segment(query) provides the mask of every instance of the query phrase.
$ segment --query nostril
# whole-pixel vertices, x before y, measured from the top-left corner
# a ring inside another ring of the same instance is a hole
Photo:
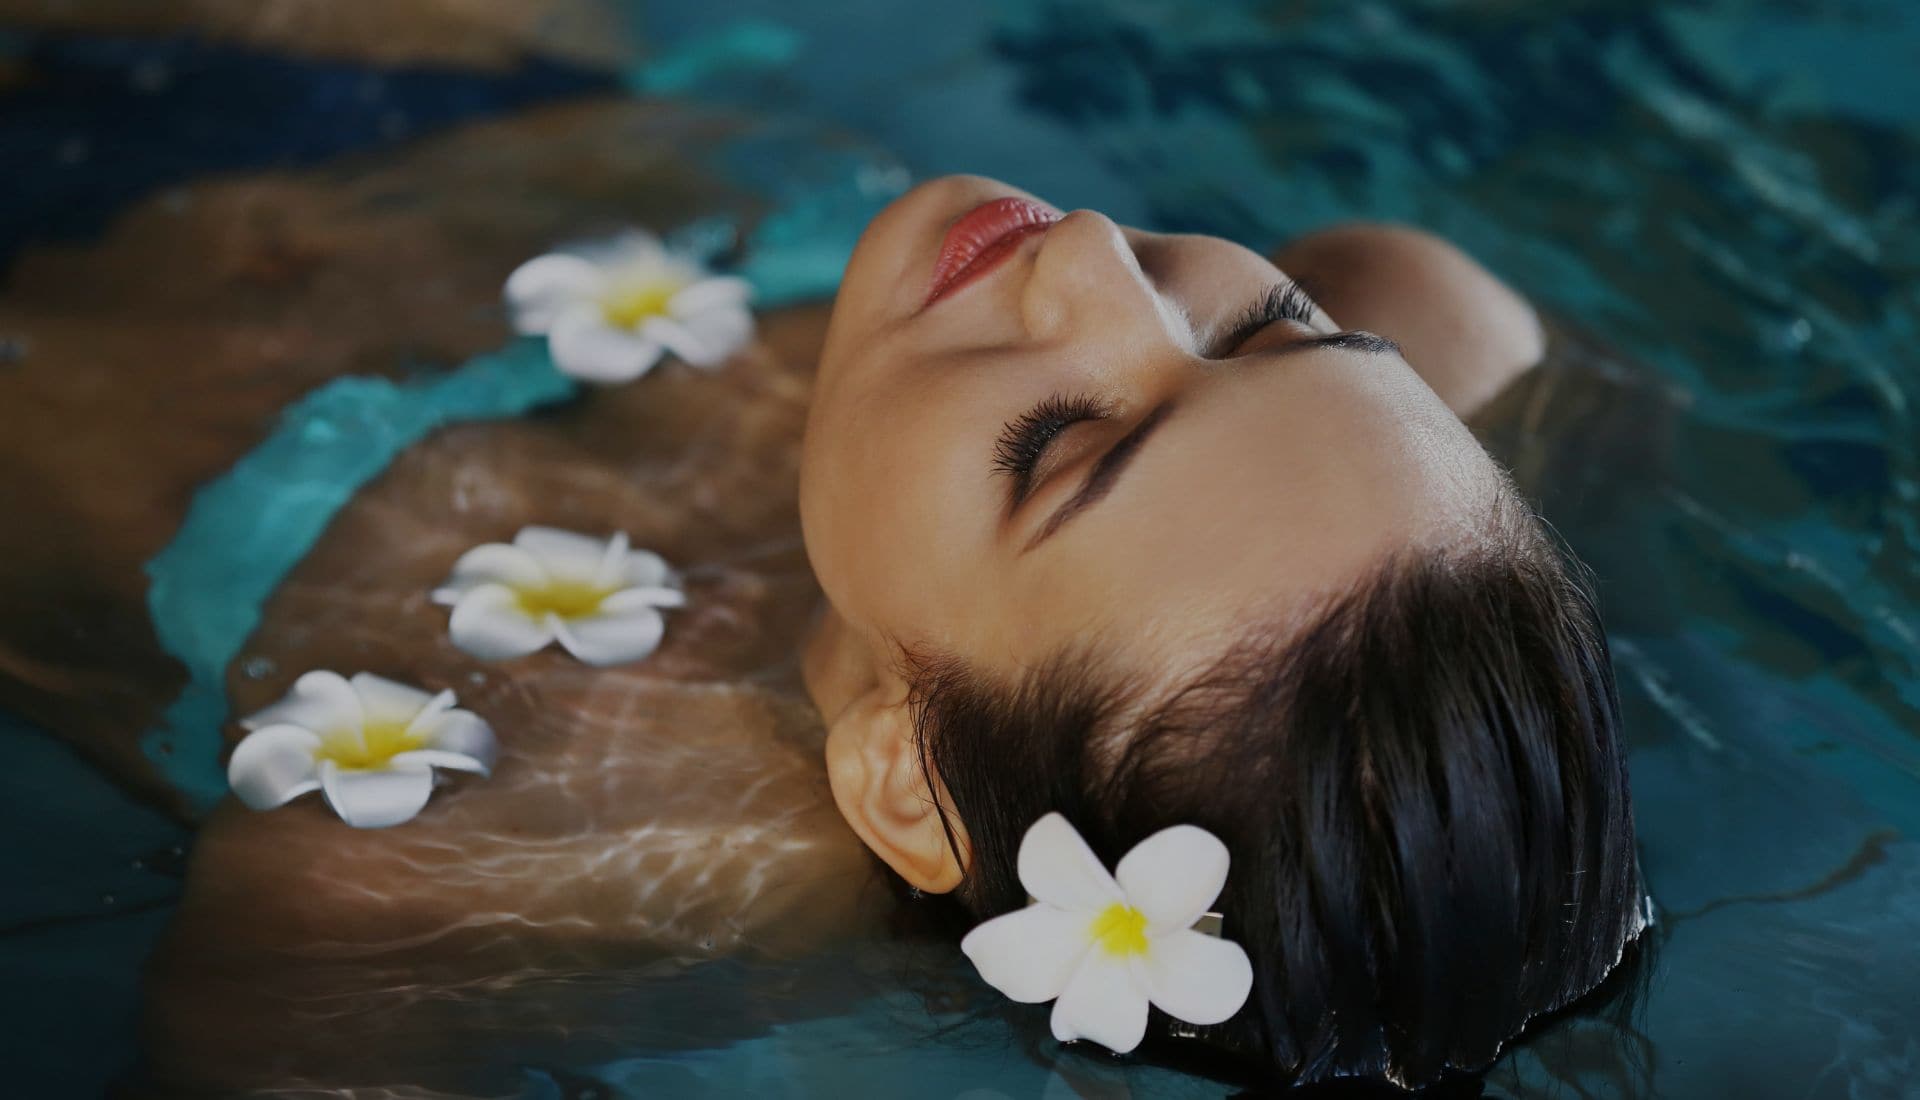
[[[1161,293],[1143,266],[1125,230],[1098,211],[1079,209],[1068,213],[1048,230],[1033,261],[1022,302],[1029,334],[1035,339],[1078,338],[1079,333],[1067,331],[1068,326],[1086,327],[1088,338],[1127,339],[1152,336],[1157,329],[1161,337],[1189,350],[1196,345],[1193,326],[1182,303]]]

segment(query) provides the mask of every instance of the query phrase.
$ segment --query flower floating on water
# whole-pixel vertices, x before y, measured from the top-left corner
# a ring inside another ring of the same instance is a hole
[[[251,810],[270,810],[317,789],[346,823],[357,828],[382,828],[410,820],[425,805],[435,785],[435,768],[488,775],[498,752],[491,725],[471,712],[455,709],[453,691],[430,694],[365,672],[348,679],[332,671],[317,670],[301,675],[285,698],[241,721],[251,732],[235,748],[228,766],[229,784]]]
[[[712,275],[692,258],[671,253],[651,234],[635,231],[598,246],[543,255],[518,267],[505,282],[505,294],[516,330],[527,335],[547,335],[553,361],[563,373],[591,382],[618,383],[641,377],[668,351],[694,367],[717,366],[752,337],[751,286],[741,278]]]
[[[605,540],[547,527],[523,527],[512,542],[480,545],[460,556],[448,581],[433,593],[434,602],[451,607],[450,638],[460,649],[483,659],[507,659],[532,653],[556,641],[579,660],[599,667],[644,659],[658,647],[665,628],[661,609],[684,607],[685,599],[664,559],[648,551],[632,549],[624,532]]]
[[[1239,1010],[1251,990],[1251,964],[1240,945],[1193,929],[1223,888],[1230,858],[1224,844],[1206,830],[1183,824],[1159,831],[1132,848],[1111,876],[1074,828],[1058,813],[1049,813],[1027,830],[1018,855],[1018,878],[1036,901],[1023,909],[994,918],[973,929],[960,944],[986,981],[1017,1002],[1036,1003],[1058,998],[1051,1016],[1052,1033],[1062,1042],[1087,1038],[1121,1054],[1133,1050],[1144,1037],[1150,1003],[1172,1017],[1200,1026],[1222,1022]]]

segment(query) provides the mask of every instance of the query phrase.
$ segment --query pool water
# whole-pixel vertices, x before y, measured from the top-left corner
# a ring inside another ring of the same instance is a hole
[[[741,241],[725,219],[688,222],[682,238],[736,256],[768,306],[826,295],[865,217],[912,179],[955,170],[1000,176],[1066,206],[1092,206],[1139,226],[1221,234],[1261,248],[1339,218],[1404,219],[1453,239],[1628,369],[1617,403],[1543,438],[1519,439],[1510,460],[1596,574],[1615,645],[1647,880],[1662,909],[1660,968],[1631,1032],[1584,1024],[1503,1060],[1486,1087],[1497,1096],[1920,1097],[1920,327],[1920,9],[1908,0],[1698,0],[1692,3],[980,3],[911,11],[896,3],[655,2],[616,10],[642,48],[617,66],[545,58],[494,71],[305,57],[263,46],[21,24],[1,38],[0,133],[7,174],[0,260],[97,239],[130,204],[203,178],[392,156],[421,136],[554,103],[605,96],[668,96],[768,120],[699,154],[766,211]],[[585,1035],[565,1022],[485,1055],[496,1095],[1226,1096],[1208,1079],[1069,1056],[1017,1037],[1005,1020],[947,1013],[865,960],[828,957],[798,964],[712,964],[623,995],[634,1018],[785,1001],[835,1006],[735,1032],[677,1023]],[[152,628],[188,682],[143,744],[190,809],[220,795],[215,729],[226,714],[226,676],[265,599],[346,499],[416,439],[452,420],[520,416],[566,393],[518,344],[464,363],[430,363],[400,383],[331,384],[299,399],[271,436],[201,487],[178,530],[147,564]],[[142,1082],[134,1025],[140,965],[175,901],[191,830],[123,793],[44,730],[0,715],[6,754],[0,943],[7,1095],[78,1096]],[[329,450],[311,428],[345,416],[369,431]],[[952,969],[951,953],[923,942],[902,947],[913,967]],[[0,360],[27,355],[0,318]],[[302,488],[301,508],[273,508],[290,482]]]

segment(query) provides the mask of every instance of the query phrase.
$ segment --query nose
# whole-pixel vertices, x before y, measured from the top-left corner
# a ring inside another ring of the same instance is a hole
[[[1184,346],[1190,342],[1190,330],[1183,315],[1157,292],[1119,225],[1096,211],[1081,209],[1070,213],[1046,231],[1021,298],[1022,317],[1031,338],[1043,341],[1067,341],[1095,335],[1104,340],[1170,340]]]

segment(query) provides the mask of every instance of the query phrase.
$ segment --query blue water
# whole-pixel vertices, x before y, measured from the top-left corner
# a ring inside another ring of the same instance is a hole
[[[125,203],[186,178],[378,150],[464,118],[612,88],[742,107],[787,123],[744,135],[716,167],[775,206],[739,254],[770,301],[823,292],[868,213],[910,178],[960,169],[1005,177],[1062,204],[1096,206],[1137,225],[1225,234],[1258,247],[1342,217],[1400,218],[1435,229],[1641,367],[1660,403],[1667,443],[1659,462],[1573,467],[1547,494],[1548,514],[1597,570],[1617,651],[1647,875],[1666,912],[1661,963],[1644,1012],[1647,1073],[1610,1080],[1611,1062],[1523,1051],[1492,1077],[1494,1094],[1822,1097],[1920,1097],[1920,435],[1913,404],[1920,395],[1920,8],[1907,0],[1568,4],[973,4],[907,12],[893,3],[660,2],[630,11],[649,51],[620,73],[580,73],[546,62],[498,77],[311,63],[180,40],[51,39],[22,31],[0,45],[53,78],[0,95],[0,144],[10,171],[4,247],[91,234]],[[175,893],[180,827],[132,805],[43,733],[4,721],[7,902],[0,940],[8,1078],[26,1095],[86,1095],[129,1064],[137,966]],[[155,630],[196,677],[169,714],[170,766],[190,794],[210,794],[221,671],[274,583],[356,486],[429,426],[454,418],[515,415],[564,391],[521,347],[402,386],[343,380],[289,408],[279,432],[198,495],[185,525],[150,567]],[[566,1095],[596,1081],[619,1095],[754,1094],[779,1081],[821,1094],[1027,1096],[1068,1088],[1059,1071],[1016,1055],[988,1022],[930,1033],[912,1006],[872,991],[845,1013],[704,1051],[542,1049],[522,1078],[526,1096]],[[382,446],[339,454],[298,445],[311,411],[353,402]],[[1079,1069],[1135,1096],[1217,1096],[1220,1087],[1156,1070]],[[113,94],[155,62],[195,75],[142,98],[136,127]],[[299,487],[298,516],[258,506]],[[687,227],[724,242],[729,225]]]

